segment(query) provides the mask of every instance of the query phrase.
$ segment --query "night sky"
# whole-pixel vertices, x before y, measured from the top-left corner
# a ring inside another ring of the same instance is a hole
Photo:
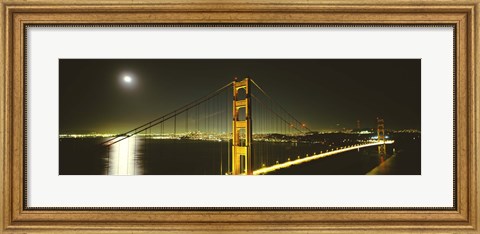
[[[421,59],[220,59],[216,60],[208,59],[62,59],[59,61],[60,83],[59,91],[60,97],[60,134],[73,133],[121,133],[154,119],[215,90],[232,81],[235,76],[241,79],[247,76],[253,79],[273,98],[298,119],[306,123],[310,129],[318,131],[348,129],[355,128],[357,119],[361,121],[362,128],[372,128],[376,126],[376,117],[384,117],[386,129],[421,129]],[[127,84],[122,78],[129,75],[133,81]]]

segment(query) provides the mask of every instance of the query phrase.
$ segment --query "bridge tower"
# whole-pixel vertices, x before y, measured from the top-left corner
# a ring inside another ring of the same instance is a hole
[[[386,153],[385,137],[385,133],[384,120],[381,118],[377,118],[377,140],[380,142],[384,142],[382,143],[384,144],[378,145],[378,152],[382,159],[385,157]]]
[[[253,161],[251,151],[252,132],[251,117],[251,95],[250,80],[248,77],[240,81],[233,81],[233,125],[232,129],[233,133],[232,140],[232,175],[238,175],[242,174],[253,175]],[[242,89],[246,92],[244,97],[240,97],[239,93]]]

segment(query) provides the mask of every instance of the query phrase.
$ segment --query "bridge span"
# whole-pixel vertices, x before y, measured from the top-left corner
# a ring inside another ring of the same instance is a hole
[[[266,174],[273,171],[289,167],[293,165],[297,165],[321,158],[341,153],[357,149],[386,144],[392,144],[395,142],[392,140],[386,140],[384,141],[377,141],[364,144],[358,144],[350,146],[343,147],[338,149],[329,151],[322,153],[313,155],[282,163],[266,167],[253,171],[253,174],[256,175]]]

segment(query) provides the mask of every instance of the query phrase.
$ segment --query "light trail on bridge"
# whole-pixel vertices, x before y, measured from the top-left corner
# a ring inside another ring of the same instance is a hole
[[[277,164],[259,169],[254,171],[253,172],[254,175],[260,175],[275,171],[284,168],[304,163],[321,158],[353,150],[363,148],[385,144],[392,144],[395,142],[392,140],[386,140],[385,142],[379,141],[381,142],[375,142],[364,144],[359,144],[351,146],[349,146],[323,153],[317,154],[303,158],[297,159],[292,161],[288,161],[283,163]]]

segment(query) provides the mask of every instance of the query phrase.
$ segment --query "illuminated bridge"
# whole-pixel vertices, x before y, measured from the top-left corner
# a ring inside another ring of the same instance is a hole
[[[102,145],[108,148],[109,152],[108,162],[109,166],[108,174],[119,175],[144,174],[138,159],[147,156],[151,159],[141,162],[153,164],[159,167],[169,167],[172,162],[188,160],[184,164],[193,164],[189,160],[195,159],[197,163],[191,167],[200,173],[208,169],[210,173],[205,174],[254,175],[267,174],[274,171],[342,153],[368,147],[377,147],[379,155],[382,160],[386,155],[386,145],[394,143],[386,138],[383,119],[377,119],[377,133],[375,139],[354,137],[333,142],[318,137],[303,123],[296,118],[272,98],[269,94],[250,78],[246,78],[240,81],[235,80],[208,94],[164,115],[105,141]],[[177,156],[175,151],[186,151],[185,156]],[[202,142],[209,147],[198,148],[198,142]]]

